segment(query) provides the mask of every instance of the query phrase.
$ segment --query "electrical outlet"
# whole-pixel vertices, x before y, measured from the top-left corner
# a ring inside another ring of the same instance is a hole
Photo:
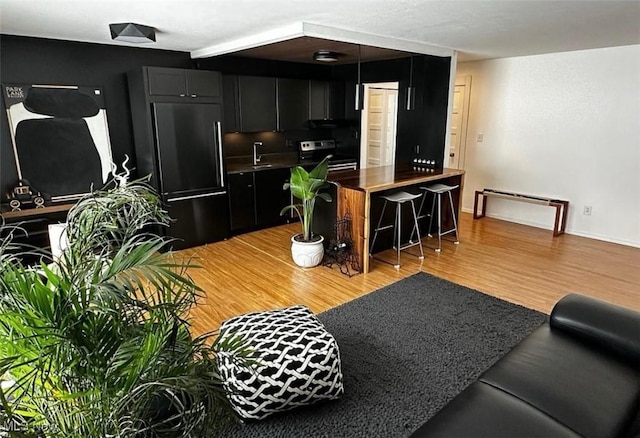
[[[592,210],[592,206],[584,206],[583,213],[585,215],[591,215]]]
[[[484,134],[482,133],[477,133],[476,140],[478,143],[483,142]]]

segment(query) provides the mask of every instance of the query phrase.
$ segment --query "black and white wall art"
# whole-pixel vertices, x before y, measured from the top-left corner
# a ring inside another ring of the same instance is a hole
[[[110,178],[112,156],[103,93],[100,87],[2,84],[3,92],[11,134],[18,177],[29,182],[33,189],[49,195],[54,202],[74,199],[91,190],[101,188]]]

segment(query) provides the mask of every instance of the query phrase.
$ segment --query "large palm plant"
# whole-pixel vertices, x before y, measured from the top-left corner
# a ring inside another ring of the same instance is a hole
[[[0,401],[0,424],[33,436],[62,437],[150,437],[209,436],[232,415],[221,385],[215,355],[221,349],[234,351],[241,362],[250,354],[237,339],[224,339],[212,333],[193,338],[189,331],[188,312],[195,303],[199,290],[187,274],[189,264],[175,260],[171,252],[161,253],[166,240],[146,231],[151,224],[167,224],[169,219],[153,190],[140,181],[93,193],[82,200],[70,211],[68,218],[69,246],[58,260],[37,266],[25,265],[10,247],[9,236],[0,243]]]

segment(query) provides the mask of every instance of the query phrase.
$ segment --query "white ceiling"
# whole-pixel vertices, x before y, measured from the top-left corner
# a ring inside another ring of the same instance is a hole
[[[304,24],[327,30],[321,37],[351,42],[354,35],[362,34],[365,45],[387,40],[378,46],[425,53],[446,54],[441,48],[459,51],[459,60],[487,59],[635,44],[640,44],[640,1],[594,1],[590,0],[536,1],[480,1],[371,0],[79,0],[2,0],[0,4],[0,33],[6,34],[120,45],[132,45],[111,40],[108,23],[132,22],[156,27],[158,40],[143,47],[191,52],[194,58],[235,51],[287,39],[285,30],[297,29]],[[306,31],[297,35],[293,32],[289,39],[307,35]],[[342,29],[348,35],[348,39],[340,39]],[[337,38],[330,37],[334,28]]]

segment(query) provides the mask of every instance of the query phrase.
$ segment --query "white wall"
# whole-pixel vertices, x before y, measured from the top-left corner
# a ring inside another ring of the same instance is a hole
[[[472,211],[474,191],[489,188],[570,200],[567,228],[568,233],[640,247],[640,45],[628,46],[464,63],[458,63],[457,75],[472,75],[472,83],[465,167],[466,172],[463,205],[463,211]],[[487,215],[552,230],[555,208],[493,198],[488,203]],[[584,205],[592,206],[591,216],[583,215]],[[476,142],[476,133],[484,133],[484,142]]]

